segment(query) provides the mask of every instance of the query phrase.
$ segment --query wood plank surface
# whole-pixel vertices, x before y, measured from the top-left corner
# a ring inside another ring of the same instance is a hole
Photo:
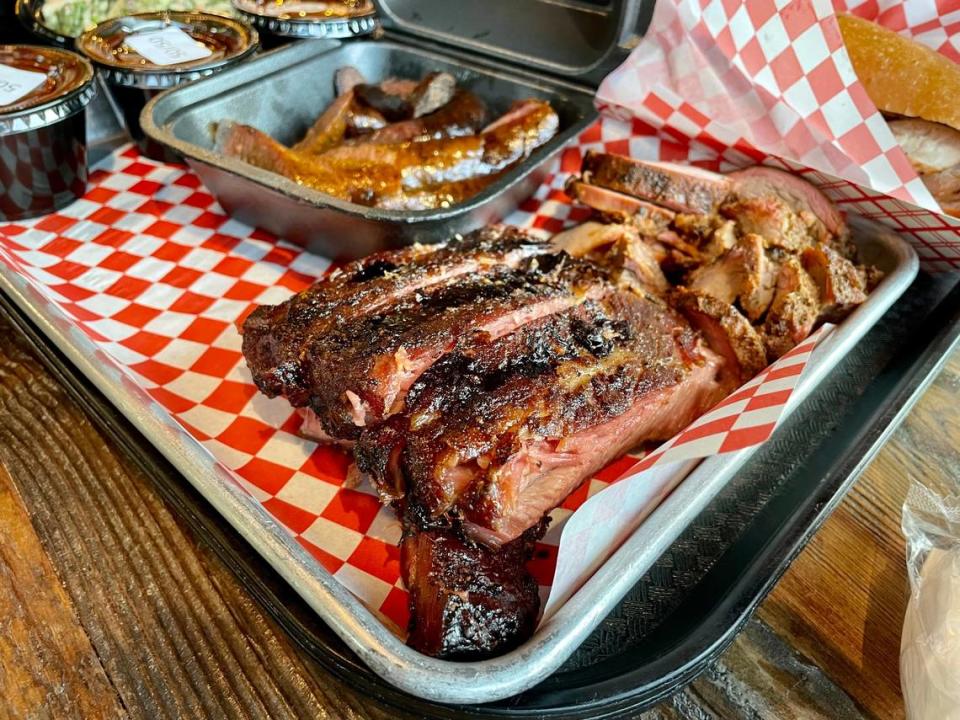
[[[905,543],[900,526],[902,507],[909,486],[914,477],[939,492],[957,492],[960,463],[960,355],[955,354],[903,423],[839,506],[797,559],[759,611],[759,616],[828,674],[872,717],[896,719],[905,716],[899,682],[899,641],[908,592],[905,564]]]
[[[401,718],[405,716],[342,684],[307,656],[269,617],[227,567],[190,532],[161,499],[150,480],[104,437],[31,353],[19,333],[0,318],[0,396],[0,460],[11,473],[0,496],[0,613],[9,618],[15,605],[2,578],[20,578],[26,566],[38,568],[34,586],[10,579],[20,593],[44,599],[16,635],[0,632],[0,718],[91,717],[172,718]],[[951,366],[790,571],[744,632],[704,677],[642,717],[652,720],[722,718],[886,718],[901,715],[896,665],[904,582],[898,511],[908,470],[926,453],[940,459],[953,457],[949,436],[960,437],[960,411],[950,405],[960,369],[960,360]],[[85,684],[87,692],[65,688],[62,697],[77,704],[62,713],[54,703],[10,702],[15,682],[41,694],[61,686],[62,678]],[[55,626],[54,650],[30,641],[39,637]],[[15,662],[31,679],[7,671]],[[54,574],[64,590],[55,592]],[[941,440],[922,440],[928,432]]]
[[[56,718],[125,717],[117,697],[84,630],[80,625],[71,602],[61,586],[54,569],[31,525],[21,499],[4,467],[0,464],[0,697],[4,698],[4,714],[14,718],[43,717]]]
[[[7,466],[30,513],[33,527],[61,580],[92,647],[129,717],[156,720],[163,718],[396,718],[340,684],[303,656],[241,587],[236,578],[173,517],[145,476],[114,449],[19,341],[12,327],[0,321],[0,336],[13,340],[0,346],[0,461]],[[27,651],[28,646],[0,636],[0,645],[14,644],[4,652]],[[45,717],[40,706],[24,717]],[[48,682],[55,682],[62,666],[52,669]],[[18,533],[26,533],[30,528],[21,521]],[[7,552],[16,552],[4,536]],[[33,630],[45,633],[42,621]]]

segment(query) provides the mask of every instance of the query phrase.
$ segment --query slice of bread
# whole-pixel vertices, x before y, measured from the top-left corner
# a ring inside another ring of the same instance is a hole
[[[855,71],[870,97],[883,113],[914,117],[948,125],[960,131],[960,65],[932,49],[870,21],[855,16],[840,14],[838,19],[842,35]]]

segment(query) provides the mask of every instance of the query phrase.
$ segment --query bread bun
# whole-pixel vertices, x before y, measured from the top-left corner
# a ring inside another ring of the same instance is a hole
[[[960,66],[934,50],[872,22],[855,16],[840,14],[838,18],[840,29],[855,72],[878,109],[887,116],[894,116],[889,123],[894,136],[922,180],[945,213],[960,218]]]
[[[872,100],[882,112],[918,118],[945,124],[960,131],[960,66],[941,54],[917,42],[870,21],[855,16],[840,14],[838,20],[843,38],[855,72]]]

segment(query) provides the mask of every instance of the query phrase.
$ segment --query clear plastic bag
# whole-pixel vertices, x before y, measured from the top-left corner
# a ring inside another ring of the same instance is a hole
[[[941,496],[916,481],[911,487],[904,503],[902,525],[907,547],[907,565],[911,590],[902,633],[900,659],[901,683],[908,720],[960,720],[960,495]]]

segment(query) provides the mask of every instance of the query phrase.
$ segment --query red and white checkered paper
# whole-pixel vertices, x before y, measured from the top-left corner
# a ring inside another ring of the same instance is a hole
[[[559,539],[557,554],[559,558],[543,613],[544,619],[550,617],[640,525],[649,514],[696,465],[692,461],[759,445],[771,436],[789,403],[791,396],[808,364],[816,361],[811,355],[834,326],[827,324],[674,437],[646,455],[632,461],[624,460],[613,483],[602,492],[591,496],[566,521]]]
[[[718,168],[764,163],[800,172],[846,210],[877,220],[912,238],[926,269],[942,270],[960,267],[960,220],[941,214],[937,204],[918,177],[854,73],[837,24],[835,11],[851,11],[923,42],[956,60],[960,55],[960,1],[909,0],[904,2],[805,0],[752,0],[744,3],[721,0],[669,0],[657,2],[650,28],[627,62],[610,75],[599,88],[598,103],[611,114],[658,131],[678,144],[677,159],[694,159]],[[638,157],[672,159],[669,152],[645,152]]]
[[[57,322],[95,342],[100,362],[115,369],[127,393],[206,449],[223,476],[239,483],[327,569],[399,633],[406,624],[406,594],[399,577],[399,526],[391,510],[382,507],[371,487],[344,488],[349,458],[343,451],[299,437],[300,418],[284,399],[268,399],[257,392],[242,358],[236,323],[258,304],[275,303],[308,286],[329,267],[329,262],[227,217],[193,174],[181,167],[158,164],[128,148],[118,152],[93,173],[87,196],[60,212],[36,220],[0,226],[0,261],[29,282],[34,302],[43,303]],[[558,559],[557,549],[564,521],[586,500],[634,467],[636,458],[626,457],[612,464],[578,489],[554,513],[553,527],[539,547],[531,568],[547,595]],[[557,173],[508,220],[527,227],[557,229],[584,215],[559,193],[565,174]],[[711,450],[733,450],[761,442],[771,431],[787,386],[757,424],[731,404],[746,421],[715,429],[714,437],[727,440]],[[562,166],[579,167],[580,153],[612,130],[601,123],[565,152]],[[701,438],[687,447],[706,448],[701,430]]]

